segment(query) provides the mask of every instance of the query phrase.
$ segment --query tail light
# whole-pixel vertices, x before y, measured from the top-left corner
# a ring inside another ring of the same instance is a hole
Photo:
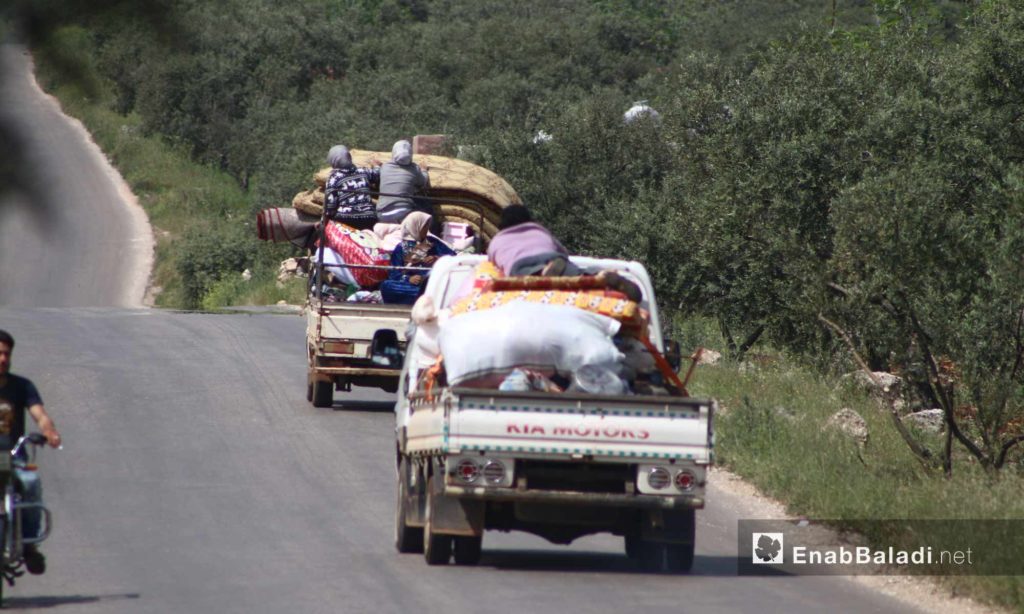
[[[660,490],[665,488],[670,484],[672,480],[671,476],[667,470],[661,467],[656,467],[651,469],[648,475],[648,483],[652,488]]]
[[[504,464],[497,460],[490,460],[485,465],[483,469],[483,475],[486,482],[490,484],[500,484],[504,481],[506,470]]]
[[[467,458],[460,461],[456,468],[456,476],[465,483],[469,484],[475,482],[480,475],[480,467],[472,460]]]
[[[696,484],[696,476],[691,472],[687,470],[683,470],[676,474],[674,481],[676,487],[682,491],[689,491],[693,489]]]

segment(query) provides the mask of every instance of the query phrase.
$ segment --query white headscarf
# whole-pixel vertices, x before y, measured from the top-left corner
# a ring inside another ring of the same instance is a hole
[[[392,152],[392,159],[396,164],[404,166],[410,164],[412,161],[412,144],[407,140],[400,140],[393,145]]]
[[[335,145],[330,149],[327,157],[327,161],[331,166],[333,168],[343,168],[352,166],[352,159],[348,148],[343,145]]]
[[[420,211],[415,211],[408,214],[402,221],[403,240],[419,242],[423,229],[429,227],[431,220],[431,215]]]

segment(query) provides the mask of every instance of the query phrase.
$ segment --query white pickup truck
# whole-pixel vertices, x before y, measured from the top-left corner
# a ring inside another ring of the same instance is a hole
[[[395,393],[405,347],[405,332],[411,309],[409,305],[353,303],[327,301],[317,291],[310,291],[306,302],[307,400],[316,407],[332,407],[335,391],[350,391],[352,386],[372,387]],[[433,203],[434,215],[440,222],[453,222],[468,225],[477,239],[477,250],[482,251],[495,233],[503,207],[521,202],[509,183],[491,171],[462,160],[440,156],[417,154],[416,162],[430,169],[431,187],[422,195]],[[360,166],[369,166],[377,160],[390,158],[390,153],[352,150],[353,161]],[[322,279],[323,262],[313,257],[314,267],[322,267],[315,277]]]
[[[664,395],[608,395],[446,387],[424,391],[418,382],[418,344],[410,342],[396,405],[397,490],[396,547],[401,552],[423,552],[429,565],[447,564],[454,554],[455,564],[475,565],[480,558],[484,530],[526,531],[564,545],[584,535],[603,532],[624,536],[625,552],[647,570],[688,571],[693,563],[695,538],[695,510],[704,507],[707,470],[713,459],[713,420],[715,401]],[[660,351],[665,351],[653,290],[645,268],[637,262],[572,257],[572,262],[586,271],[615,269],[640,285],[644,298],[639,305],[649,311],[649,338]],[[439,308],[445,308],[481,259],[478,255],[443,258],[436,264],[425,292]]]
[[[406,305],[367,304],[341,302],[337,303],[323,302],[311,293],[306,309],[307,325],[307,359],[308,363],[307,398],[315,407],[332,407],[335,388],[349,391],[352,385],[380,388],[388,392],[396,392],[398,366],[401,362],[400,352],[404,350],[404,331],[409,319],[410,307]],[[384,342],[377,345],[391,349],[397,344],[399,354],[394,361],[382,352],[374,353],[374,341],[385,337]]]

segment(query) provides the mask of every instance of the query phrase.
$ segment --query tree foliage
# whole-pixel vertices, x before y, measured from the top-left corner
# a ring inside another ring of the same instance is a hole
[[[1023,234],[1024,7],[1011,2],[886,0],[776,1],[530,0],[314,0],[285,4],[256,0],[165,0],[145,14],[112,0],[94,13],[45,13],[57,23],[68,18],[91,33],[98,70],[116,90],[115,108],[141,115],[145,128],[187,148],[198,160],[229,171],[260,206],[287,202],[335,142],[386,150],[394,140],[418,133],[447,133],[466,153],[509,179],[530,206],[575,251],[645,260],[665,304],[683,313],[716,319],[736,356],[763,340],[827,366],[840,362],[850,346],[873,368],[898,370],[916,383],[914,403],[944,408],[952,437],[986,466],[1004,466],[1024,430]],[[214,277],[201,240],[191,236],[182,274],[200,295]],[[662,117],[624,124],[621,113],[638,99],[647,99]],[[255,257],[224,233],[222,259]]]

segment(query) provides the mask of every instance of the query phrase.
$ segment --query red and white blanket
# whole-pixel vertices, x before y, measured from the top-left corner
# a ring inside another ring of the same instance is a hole
[[[345,263],[352,265],[366,265],[389,266],[391,253],[380,249],[379,240],[375,234],[369,231],[359,231],[343,224],[331,221],[326,225],[326,245],[339,254]],[[382,269],[350,268],[351,274],[362,289],[371,289],[375,287],[388,277],[388,270]]]

